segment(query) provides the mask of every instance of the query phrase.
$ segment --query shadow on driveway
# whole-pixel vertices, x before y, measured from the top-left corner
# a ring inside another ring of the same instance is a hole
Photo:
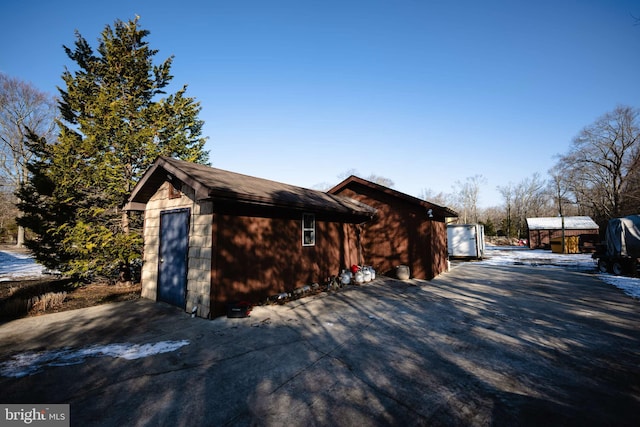
[[[189,344],[174,351],[133,360],[109,357],[89,358],[79,365],[46,368],[43,372],[21,378],[0,377],[0,403],[71,403],[72,425],[330,425],[334,426],[423,425],[482,425],[505,426],[532,425],[635,425],[640,405],[640,304],[592,275],[552,268],[521,266],[493,266],[465,264],[431,281],[399,281],[381,278],[372,283],[331,294],[322,294],[281,306],[257,307],[250,318],[205,320],[192,317],[166,305],[140,300],[13,321],[0,326],[0,364],[24,352],[83,347],[98,344],[189,340]]]

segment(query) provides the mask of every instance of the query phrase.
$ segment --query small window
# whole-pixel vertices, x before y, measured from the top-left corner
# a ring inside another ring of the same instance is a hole
[[[303,214],[302,225],[302,246],[315,246],[315,214]]]

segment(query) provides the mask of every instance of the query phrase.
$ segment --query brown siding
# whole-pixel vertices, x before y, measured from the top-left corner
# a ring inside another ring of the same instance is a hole
[[[447,231],[446,222],[431,221],[431,235],[430,239],[431,243],[431,254],[430,252],[432,267],[432,278],[447,270],[448,252]]]
[[[340,194],[357,200],[377,209],[376,217],[371,221],[363,225],[364,230],[362,236],[364,265],[371,265],[382,274],[393,274],[397,265],[406,265],[410,267],[412,277],[429,280],[446,270],[447,251],[446,226],[443,222],[428,219],[424,208],[363,186],[357,186],[357,192],[350,188],[343,189]]]
[[[321,221],[316,218],[316,246],[302,246],[301,235],[301,216],[292,218],[272,218],[216,214],[214,220],[215,259],[213,263],[211,296],[214,315],[222,314],[229,302],[246,300],[253,303],[263,301],[270,296],[283,292],[289,292],[298,287],[316,282],[323,283],[329,276],[338,274],[341,269],[357,262],[356,225]]]
[[[530,249],[550,249],[550,243],[551,239],[562,237],[562,230],[529,230],[529,245]],[[593,229],[584,229],[582,230],[564,230],[565,237],[573,236],[592,235],[598,236],[599,230]]]

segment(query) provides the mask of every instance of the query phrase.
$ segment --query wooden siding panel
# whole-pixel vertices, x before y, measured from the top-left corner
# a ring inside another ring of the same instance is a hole
[[[448,253],[447,230],[446,223],[443,222],[431,221],[430,233],[431,251],[430,256],[432,265],[433,265],[432,278],[443,272],[447,271],[448,263]]]
[[[529,230],[529,245],[530,249],[550,249],[550,243],[551,239],[562,237],[562,230],[544,230]],[[573,230],[566,229],[564,233],[565,237],[586,235],[589,236],[596,236],[599,234],[599,230],[595,229]]]
[[[445,223],[429,219],[424,208],[364,186],[355,186],[356,188],[346,188],[341,191],[341,195],[350,197],[377,209],[377,214],[373,220],[364,224],[362,237],[363,255],[363,264],[371,265],[382,274],[393,275],[398,265],[409,265],[412,277],[429,280],[447,270],[447,239]]]
[[[254,303],[262,302],[270,296],[283,292],[290,292],[299,287],[313,283],[324,283],[328,277],[338,274],[341,269],[357,262],[357,253],[355,225],[332,222],[316,221],[316,246],[302,246],[301,237],[301,218],[269,218],[216,214],[216,229],[215,272],[212,277],[212,297],[215,315],[224,313],[227,303],[245,300]]]

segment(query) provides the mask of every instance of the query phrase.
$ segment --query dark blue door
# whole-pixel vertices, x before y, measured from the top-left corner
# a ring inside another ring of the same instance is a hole
[[[184,308],[186,291],[189,225],[190,209],[179,209],[161,212],[160,225],[160,239],[158,285],[158,300],[166,302],[176,306]]]

